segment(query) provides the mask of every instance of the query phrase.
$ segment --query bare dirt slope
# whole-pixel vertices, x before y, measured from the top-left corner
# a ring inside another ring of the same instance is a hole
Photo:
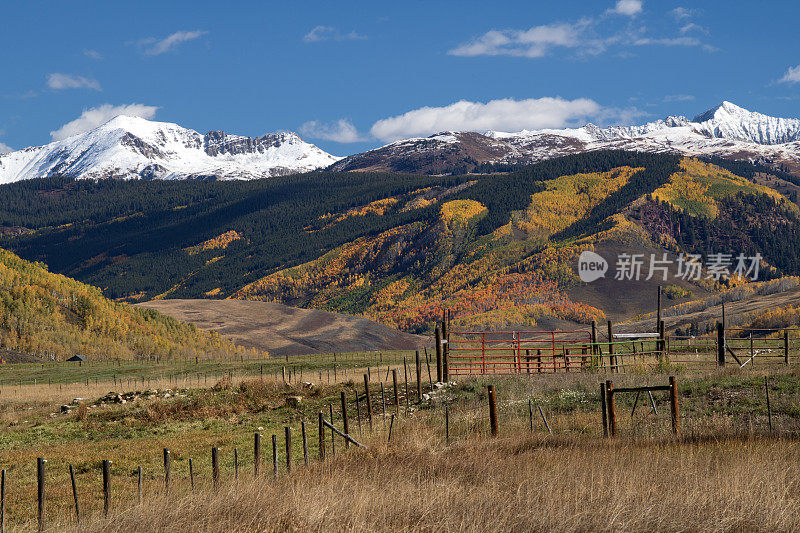
[[[242,346],[266,350],[276,356],[339,352],[412,349],[426,345],[427,338],[402,332],[367,319],[312,309],[304,309],[268,302],[233,300],[189,299],[169,299],[144,302],[137,305],[154,309],[182,321],[193,323],[202,329],[216,331]]]
[[[781,307],[800,305],[800,287],[785,292],[768,295],[759,295],[743,300],[726,303],[726,322],[730,325],[738,325],[745,321],[749,313],[758,313]],[[714,323],[722,318],[722,305],[715,305],[703,310],[682,315],[664,317],[665,326],[668,330],[686,326],[693,322],[702,324],[707,322]],[[631,321],[618,325],[624,331],[652,331],[655,327],[655,321],[652,317],[646,320]]]

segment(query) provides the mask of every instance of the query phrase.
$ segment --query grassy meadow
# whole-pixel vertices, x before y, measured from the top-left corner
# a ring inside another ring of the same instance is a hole
[[[10,530],[36,530],[36,457],[46,458],[46,517],[48,530],[62,531],[76,528],[68,465],[74,466],[83,531],[180,531],[435,530],[674,531],[789,531],[800,527],[798,445],[795,439],[800,431],[800,373],[793,367],[766,364],[752,369],[690,371],[677,368],[619,374],[581,373],[462,378],[432,393],[423,361],[423,402],[418,402],[412,353],[386,354],[341,354],[284,360],[178,363],[157,366],[88,364],[81,366],[8,365],[1,368],[0,467],[6,469],[6,523]],[[619,435],[613,440],[603,437],[598,382],[613,378],[615,387],[666,384],[669,375],[677,376],[682,434],[677,440],[672,434],[667,393],[616,395]],[[333,456],[330,430],[326,434],[326,461],[319,461],[318,412],[342,429],[341,392],[347,397],[350,434],[368,447],[346,449],[338,436]],[[489,435],[487,384],[496,386],[500,432],[496,438]],[[103,518],[102,459],[112,460],[110,518]],[[127,403],[96,403],[111,391],[123,393],[158,389]],[[210,448],[220,449],[221,485],[213,489]],[[367,366],[371,377],[372,430],[367,420],[363,379]],[[260,475],[254,476],[253,433],[262,434]],[[171,485],[166,495],[162,457],[164,447],[171,451]],[[286,471],[285,429],[292,427],[292,473]],[[300,426],[305,420],[310,466],[305,467]],[[143,468],[143,506],[137,503],[137,467]],[[79,397],[85,405],[62,415],[59,407]],[[272,435],[277,436],[278,478],[273,478]],[[398,410],[394,405],[391,369],[398,370]],[[409,361],[409,391],[404,388],[403,356]],[[288,396],[301,396],[299,405],[287,406]],[[191,458],[195,488],[188,473]]]

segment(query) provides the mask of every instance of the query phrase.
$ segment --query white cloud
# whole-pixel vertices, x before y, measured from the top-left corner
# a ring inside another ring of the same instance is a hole
[[[144,48],[144,53],[148,55],[157,55],[165,53],[176,48],[182,43],[196,39],[208,33],[207,31],[196,30],[192,31],[177,31],[162,39],[152,37],[140,40],[138,44]]]
[[[708,35],[709,33],[708,29],[702,26],[692,22],[684,25],[679,30],[681,34],[685,34],[691,31],[696,31]]]
[[[680,21],[684,19],[690,18],[696,14],[697,14],[697,10],[679,6],[670,11],[669,14],[676,20]]]
[[[520,100],[508,99],[493,100],[486,103],[461,101],[442,107],[424,107],[396,116],[377,121],[370,130],[373,136],[384,141],[390,141],[411,137],[429,135],[444,131],[485,131],[489,130],[512,131],[527,129],[558,128],[581,125],[590,119],[601,120],[627,119],[639,112],[622,111],[606,108],[592,100],[583,98],[568,100],[558,97],[542,97],[544,98]]]
[[[676,46],[701,46],[703,43],[697,39],[692,37],[675,37],[673,38],[641,38],[634,41],[633,44],[638,46],[649,45]]]
[[[362,40],[367,38],[366,36],[359,34],[354,30],[348,33],[341,32],[338,28],[331,26],[317,25],[303,37],[303,41],[307,43],[311,43],[331,40],[335,41],[356,40]]]
[[[778,81],[782,83],[796,83],[800,82],[800,65],[788,68],[784,76],[780,79]]]
[[[47,75],[47,86],[52,89],[57,90],[84,88],[100,91],[102,90],[99,83],[95,79],[87,78],[83,76],[59,73],[51,73]]]
[[[83,52],[84,56],[85,56],[92,59],[99,60],[103,59],[103,57],[98,51],[91,49],[84,49]]]
[[[79,117],[65,124],[55,131],[50,132],[51,138],[56,141],[91,130],[101,125],[119,115],[126,115],[150,119],[154,118],[156,112],[159,107],[136,104],[131,104],[115,106],[108,104],[103,104],[101,106],[84,110]]]
[[[14,151],[14,149],[7,145],[1,142],[0,143],[0,155]]]
[[[672,95],[668,95],[663,98],[663,102],[678,102],[691,101],[695,100],[695,96],[686,94],[674,94]]]
[[[643,2],[639,0],[618,0],[614,7],[599,15],[585,17],[573,22],[559,22],[532,27],[526,30],[512,29],[493,29],[447,51],[449,55],[468,57],[485,56],[507,56],[531,58],[543,57],[560,48],[574,50],[577,55],[594,55],[602,53],[613,46],[621,48],[646,44],[668,46],[699,46],[708,51],[716,50],[712,46],[706,45],[699,40],[685,35],[689,31],[707,32],[703,27],[689,22],[683,25],[680,36],[663,38],[645,37],[646,27],[620,29],[620,23],[609,16],[613,15],[636,16],[643,11]]]
[[[537,26],[526,30],[492,30],[472,40],[448,51],[448,54],[465,57],[506,55],[510,56],[534,58],[543,56],[553,47],[576,47],[582,42],[581,33],[588,24],[589,20],[584,20],[575,24],[563,23]]]
[[[611,13],[628,16],[634,16],[642,12],[642,0],[618,0],[614,8],[613,8],[608,11]]]
[[[323,139],[341,143],[352,143],[367,140],[364,136],[360,135],[355,126],[347,119],[340,119],[332,123],[324,123],[317,121],[310,121],[303,124],[300,128],[301,133],[312,138]]]

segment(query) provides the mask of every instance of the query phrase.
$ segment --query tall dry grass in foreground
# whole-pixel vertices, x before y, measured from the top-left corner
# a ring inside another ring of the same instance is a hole
[[[667,440],[632,441],[621,438],[616,442],[584,436],[554,437],[517,431],[497,438],[471,437],[447,446],[433,429],[417,421],[405,423],[390,445],[373,439],[367,451],[353,450],[322,463],[312,462],[311,468],[296,467],[293,474],[273,481],[269,475],[257,480],[241,478],[237,487],[232,481],[217,492],[207,490],[168,499],[148,499],[143,506],[119,510],[109,521],[96,520],[83,530],[112,532],[207,531],[536,531],[800,531],[800,450],[796,442],[762,437],[750,439],[730,438],[678,443]]]

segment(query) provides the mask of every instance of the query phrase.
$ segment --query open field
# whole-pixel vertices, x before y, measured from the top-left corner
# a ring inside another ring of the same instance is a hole
[[[17,529],[36,529],[36,457],[46,457],[47,522],[52,531],[74,528],[74,512],[67,466],[74,465],[84,529],[106,531],[198,530],[203,531],[248,530],[520,530],[791,530],[800,525],[796,436],[800,435],[800,383],[796,366],[677,372],[682,436],[676,440],[671,433],[668,401],[664,393],[653,393],[653,399],[620,393],[617,399],[618,438],[613,441],[603,438],[598,382],[613,378],[615,387],[664,384],[677,369],[623,374],[575,373],[463,378],[418,403],[412,357],[407,392],[402,367],[402,354],[385,354],[379,375],[370,363],[373,429],[369,430],[363,384],[364,364],[354,355],[347,380],[337,365],[337,383],[283,383],[282,375],[244,371],[262,363],[240,363],[232,383],[223,370],[215,382],[159,383],[158,394],[141,395],[122,404],[107,399],[103,405],[53,415],[62,397],[47,397],[41,384],[3,387],[3,398],[13,389],[31,401],[12,403],[0,422],[0,467],[7,469],[7,523]],[[320,410],[342,429],[341,392],[346,393],[350,433],[369,448],[343,453],[343,439],[336,437],[336,457],[327,431],[327,460],[320,464],[317,421]],[[111,459],[111,518],[102,520],[101,460]],[[497,389],[500,437],[490,437],[486,385]],[[253,433],[262,433],[261,476],[253,480]],[[211,447],[220,448],[221,488],[212,489]],[[163,448],[170,448],[172,479],[169,497],[164,494]],[[287,476],[284,427],[292,427],[293,472]],[[102,380],[83,397],[90,406],[109,391]],[[391,362],[398,371],[398,409],[394,407],[394,391],[385,369]],[[304,468],[300,422],[306,421],[310,466]],[[272,435],[277,435],[279,480],[272,480]],[[137,469],[142,466],[144,505],[137,508]],[[332,361],[317,356],[316,372],[332,367]],[[14,370],[20,376],[40,371],[29,365]],[[423,393],[432,390],[423,362]],[[288,395],[302,398],[298,406],[287,406]],[[103,373],[89,365],[72,370],[86,372]],[[195,484],[193,492],[188,472],[191,458]],[[136,391],[123,381],[117,392]],[[234,453],[238,456],[239,480],[235,480]],[[270,370],[281,368],[284,361],[272,360]],[[768,412],[764,376],[771,396]],[[445,424],[444,405],[448,407],[449,431]],[[545,429],[539,406],[553,433]]]
[[[268,352],[274,356],[344,352],[415,349],[429,344],[429,338],[405,333],[393,328],[363,318],[313,309],[303,309],[272,302],[232,300],[194,299],[169,299],[144,302],[136,306],[151,308],[181,321],[194,324],[202,329],[218,331],[237,345]]]

